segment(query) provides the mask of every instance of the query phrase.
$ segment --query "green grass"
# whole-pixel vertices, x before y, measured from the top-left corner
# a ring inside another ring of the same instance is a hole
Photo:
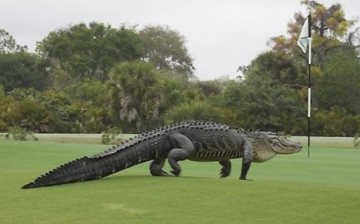
[[[185,161],[181,163],[183,169],[182,177],[151,177],[148,171],[148,163],[141,164],[101,180],[36,189],[20,190],[21,186],[43,173],[65,162],[84,155],[91,155],[104,150],[108,146],[89,144],[75,144],[44,141],[28,142],[0,141],[0,223],[131,223],[321,223],[358,223],[360,219],[360,149],[351,148],[351,139],[341,138],[312,138],[313,145],[310,159],[305,148],[301,153],[285,156],[277,156],[272,160],[262,164],[253,164],[248,175],[254,181],[239,181],[240,160],[233,160],[233,173],[228,179],[218,179],[220,166],[216,163],[205,163]]]

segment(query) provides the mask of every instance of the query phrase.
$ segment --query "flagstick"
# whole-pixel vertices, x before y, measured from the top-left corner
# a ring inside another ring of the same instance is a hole
[[[308,67],[308,157],[310,157],[310,143],[311,127],[311,64],[309,64]]]
[[[309,46],[308,50],[309,55],[308,60],[308,157],[310,157],[310,145],[311,127],[311,60],[311,46],[312,42],[311,33],[311,15],[309,12],[309,16],[308,27],[309,28],[308,35],[309,33],[308,42]]]
[[[299,46],[303,53],[306,53],[306,50],[308,50],[308,102],[308,157],[310,157],[310,146],[311,126],[311,60],[311,44],[312,40],[311,35],[311,16],[310,7],[309,10],[309,14],[305,21],[301,30],[299,38],[297,42],[298,47]]]

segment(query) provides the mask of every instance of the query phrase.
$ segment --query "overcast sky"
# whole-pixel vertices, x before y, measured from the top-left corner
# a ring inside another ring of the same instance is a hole
[[[175,30],[179,31],[187,39],[187,46],[196,68],[195,74],[202,80],[208,80],[228,76],[233,79],[238,75],[237,71],[238,65],[247,65],[260,53],[268,49],[266,43],[271,37],[286,34],[287,23],[291,20],[295,12],[300,11],[306,14],[306,8],[300,5],[300,0],[253,0],[249,1],[241,0],[0,0],[1,7],[0,16],[0,29],[4,29],[10,33],[20,45],[27,45],[30,51],[34,51],[36,42],[42,40],[50,32],[60,28],[65,28],[72,24],[83,22],[87,23],[94,21],[109,24],[114,28],[119,28],[122,24],[133,25],[138,25],[140,28],[147,25],[166,25]],[[360,15],[360,0],[324,0],[319,2],[329,6],[335,3],[341,3],[348,19],[352,19]]]

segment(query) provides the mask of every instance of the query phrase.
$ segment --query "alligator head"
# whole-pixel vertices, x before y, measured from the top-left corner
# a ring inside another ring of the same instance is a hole
[[[254,162],[263,162],[268,160],[272,158],[278,154],[289,154],[296,153],[301,151],[302,147],[301,143],[288,140],[285,136],[279,136],[271,133],[263,132],[258,132],[251,135],[250,134],[250,138],[254,146],[255,152],[255,157]]]

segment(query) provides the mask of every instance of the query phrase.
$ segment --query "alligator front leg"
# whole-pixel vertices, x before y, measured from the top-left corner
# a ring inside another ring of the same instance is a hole
[[[246,180],[246,177],[249,170],[254,157],[254,149],[252,144],[250,140],[246,139],[244,140],[243,149],[243,158],[242,163],[241,174],[239,179],[242,180]]]
[[[241,170],[241,174],[239,179],[242,180],[247,180],[246,177],[247,174],[249,169],[250,169],[251,163],[252,162],[245,162],[245,164],[243,159],[242,169]]]
[[[190,157],[194,152],[195,148],[193,144],[190,139],[183,135],[179,133],[175,133],[170,136],[170,139],[174,147],[177,147],[171,150],[168,155],[168,161],[170,165],[173,170],[171,171],[173,175],[178,176],[180,175],[181,169],[177,161],[181,161],[186,159]]]
[[[166,158],[162,158],[164,159],[156,159],[151,162],[150,167],[150,172],[152,175],[153,176],[170,176],[167,172],[162,169],[164,166]]]
[[[222,168],[220,173],[220,177],[223,178],[224,178],[230,175],[231,171],[231,164],[230,160],[222,160],[218,162],[222,165]]]

